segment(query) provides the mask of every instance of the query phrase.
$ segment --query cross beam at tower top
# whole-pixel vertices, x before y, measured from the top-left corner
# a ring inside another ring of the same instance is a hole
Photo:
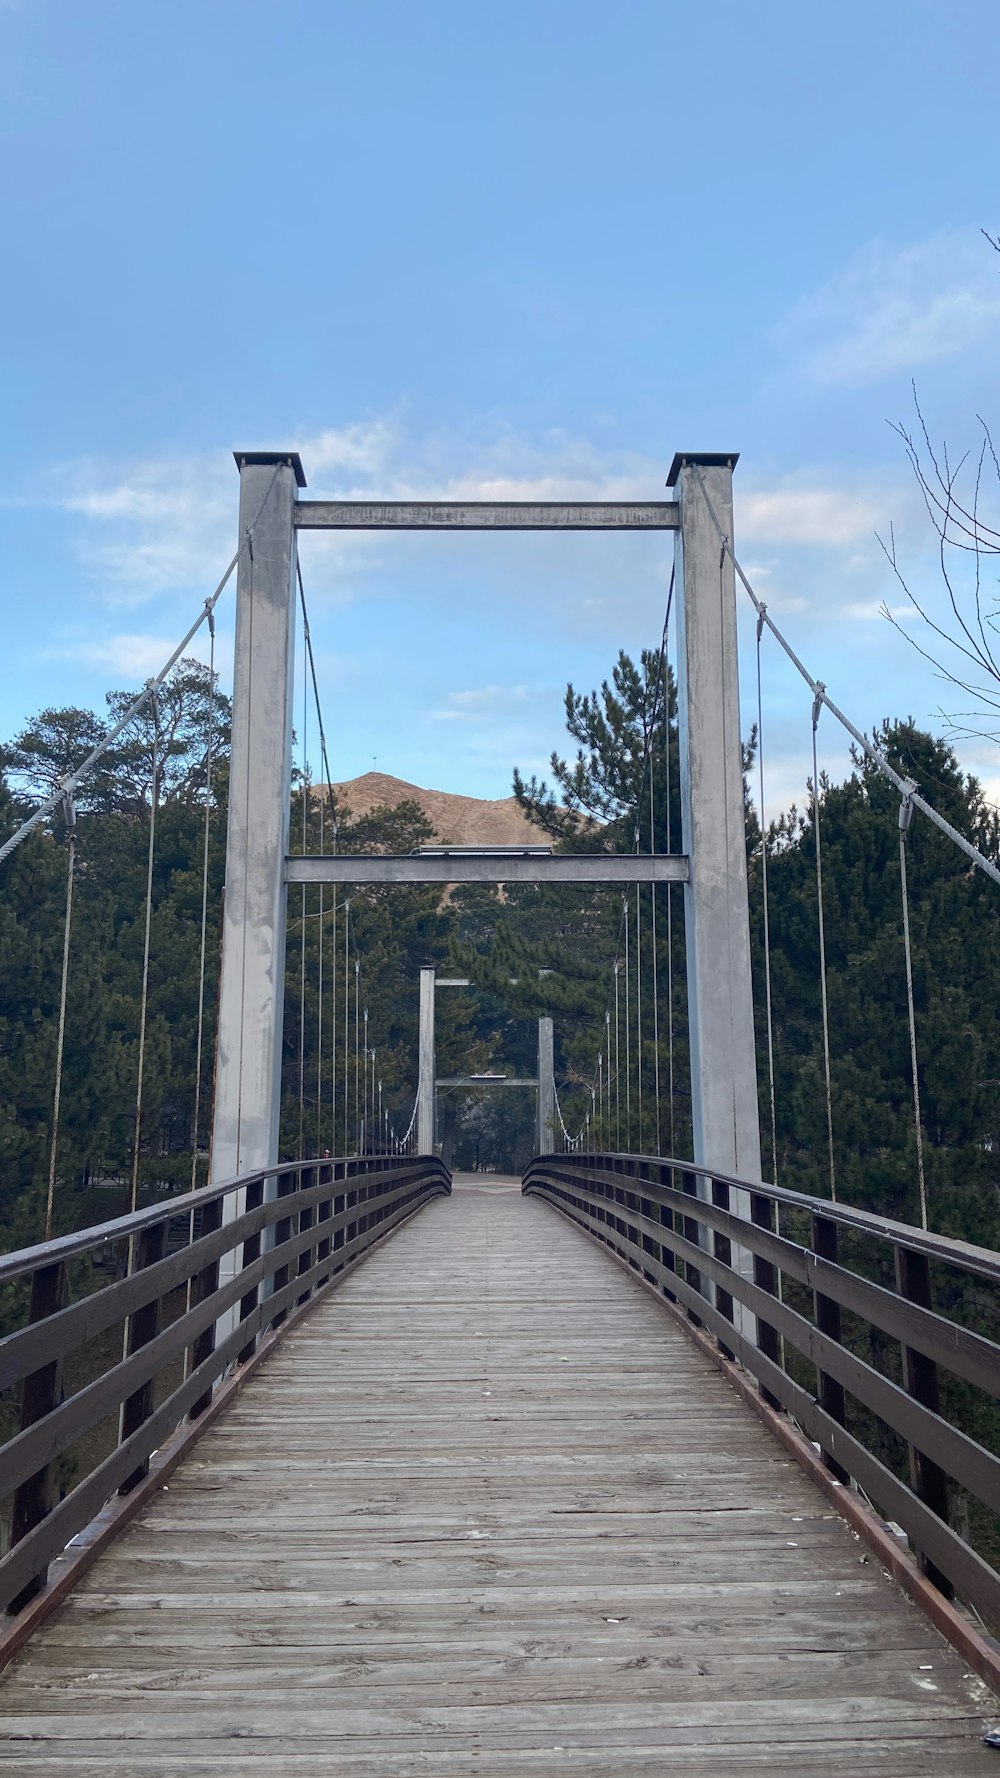
[[[680,509],[675,501],[639,502],[363,502],[298,500],[294,517],[295,529],[426,529],[443,531],[462,530],[678,530]]]

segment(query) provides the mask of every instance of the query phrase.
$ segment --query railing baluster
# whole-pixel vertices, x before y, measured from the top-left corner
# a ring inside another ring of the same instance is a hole
[[[297,1219],[298,1233],[306,1233],[315,1226],[315,1206],[310,1205],[301,1210]],[[310,1271],[314,1259],[315,1245],[311,1244],[300,1252],[298,1257],[297,1274],[302,1276]],[[314,1169],[304,1169],[299,1173],[298,1188],[300,1192],[318,1182],[318,1171]],[[296,1300],[297,1306],[308,1300],[313,1292],[308,1287]]]
[[[216,1258],[194,1276],[192,1294],[192,1307],[196,1307],[207,1300],[218,1289],[219,1273],[219,1262]],[[195,1370],[214,1352],[216,1333],[215,1323],[213,1321],[196,1339],[191,1348],[191,1370]],[[221,1195],[204,1207],[202,1214],[202,1236],[221,1229],[223,1217],[223,1199]],[[196,1419],[209,1407],[212,1397],[212,1385],[192,1404],[188,1419]]]
[[[683,1215],[681,1232],[686,1240],[696,1246],[701,1244],[702,1225],[697,1218]],[[701,1295],[705,1295],[705,1285],[701,1272],[689,1261],[682,1261],[682,1274],[690,1286]],[[693,1172],[684,1170],[681,1175],[681,1188],[684,1193],[693,1198],[697,1198],[697,1175]],[[700,1319],[689,1307],[686,1312],[689,1320],[696,1326],[702,1326]]]
[[[846,1427],[846,1395],[844,1386],[817,1366],[817,1398],[824,1411],[840,1425]],[[841,1344],[842,1338],[841,1304],[818,1290],[813,1290],[814,1316],[817,1330]],[[838,1263],[838,1226],[828,1217],[814,1214],[812,1218],[812,1234],[813,1248],[817,1256],[834,1264]],[[832,1454],[824,1449],[822,1455],[824,1464],[839,1481],[846,1484],[849,1480],[848,1473]]]
[[[18,1543],[46,1517],[54,1504],[55,1463],[49,1463],[21,1484],[14,1496],[12,1518],[11,1545]],[[62,1361],[55,1360],[25,1377],[21,1391],[20,1430],[25,1430],[40,1420],[58,1404],[61,1392]],[[66,1293],[66,1275],[63,1263],[39,1266],[32,1274],[28,1323],[34,1324],[56,1313],[63,1305]],[[12,1614],[17,1612],[40,1591],[47,1578],[47,1566],[33,1577],[6,1609]]]
[[[755,1252],[753,1258],[754,1284],[775,1298],[778,1293],[777,1269],[773,1262]],[[762,1353],[777,1365],[781,1363],[780,1337],[775,1327],[757,1316],[757,1344]],[[763,1193],[751,1192],[751,1221],[760,1227],[775,1231],[775,1207],[771,1199]],[[761,1392],[764,1399],[773,1409],[780,1410],[781,1404],[778,1398],[761,1383]]]
[[[155,1379],[151,1378],[125,1399],[121,1410],[119,1443],[124,1443],[149,1417],[154,1405]],[[157,1296],[133,1313],[129,1320],[125,1351],[130,1355],[155,1338],[160,1326],[161,1298]],[[167,1223],[165,1219],[141,1231],[136,1244],[134,1271],[144,1270],[161,1259],[165,1251]],[[126,1495],[149,1473],[149,1461],[146,1457],[119,1487],[119,1494]]]
[[[339,1217],[344,1215],[346,1211],[346,1190],[334,1194],[333,1203],[333,1209],[334,1217]],[[334,1232],[333,1241],[333,1251],[336,1255],[344,1246],[346,1241],[346,1225],[342,1223]],[[334,1172],[334,1182],[343,1184],[346,1177],[346,1162],[340,1162],[335,1165]],[[342,1264],[338,1264],[335,1268],[335,1272],[342,1269]]]
[[[911,1485],[920,1499],[945,1522],[949,1523],[948,1481],[944,1470],[912,1444],[907,1443]],[[933,1309],[929,1258],[898,1244],[895,1249],[895,1268],[897,1289],[903,1297],[925,1309]],[[934,1360],[904,1344],[901,1348],[904,1384],[909,1394],[932,1412],[939,1413],[939,1391],[937,1366]],[[918,1549],[917,1558],[924,1573],[946,1597],[953,1597],[954,1587],[938,1567]]]
[[[666,1204],[661,1204],[659,1208],[659,1222],[672,1236],[676,1231],[674,1211]],[[667,1271],[676,1273],[677,1265],[675,1253],[672,1245],[668,1246],[661,1241],[660,1247],[662,1264]],[[664,1283],[662,1287],[664,1295],[668,1300],[676,1302],[676,1295]],[[668,1187],[673,1188],[674,1178],[674,1169],[670,1167],[666,1171]],[[664,1184],[664,1169],[660,1171],[660,1184]]]
[[[262,1232],[258,1231],[244,1241],[242,1253],[242,1270],[246,1270],[259,1259],[262,1249]],[[241,1297],[239,1313],[240,1323],[246,1321],[258,1307],[261,1286],[257,1282]],[[264,1200],[265,1181],[259,1178],[246,1188],[245,1207],[248,1211],[259,1208]],[[240,1351],[237,1360],[238,1366],[248,1362],[256,1349],[257,1340],[255,1335]]]
[[[277,1196],[280,1201],[296,1194],[298,1188],[298,1177],[294,1171],[284,1171],[278,1177]],[[294,1218],[289,1214],[277,1220],[274,1226],[273,1244],[276,1249],[291,1239]],[[287,1262],[277,1267],[272,1277],[270,1294],[275,1295],[289,1283],[290,1268]],[[278,1327],[287,1319],[288,1309],[286,1308],[275,1314],[269,1325],[272,1330]]]
[[[317,1213],[317,1223],[321,1225],[330,1221],[333,1213],[333,1195],[320,1201]],[[332,1249],[331,1235],[327,1234],[318,1241],[317,1250],[317,1260],[322,1261],[330,1258]],[[332,1165],[326,1164],[319,1169],[321,1183],[332,1184],[334,1176],[334,1169]],[[326,1272],[318,1281],[317,1289],[329,1282],[330,1272]]]
[[[729,1237],[717,1231],[713,1231],[713,1248],[715,1257],[731,1269],[732,1265],[732,1243]],[[734,1323],[734,1303],[732,1293],[717,1284],[715,1291],[716,1308],[730,1323]],[[713,1178],[711,1184],[712,1204],[728,1211],[730,1207],[730,1187],[724,1182]],[[736,1353],[720,1340],[719,1345],[724,1356],[732,1361]]]
[[[661,1253],[660,1245],[653,1236],[644,1230],[641,1235],[642,1252],[655,1260],[659,1261]],[[650,1221],[654,1220],[654,1202],[648,1197],[640,1197],[639,1203],[642,1214]],[[648,1184],[651,1176],[649,1164],[643,1161],[639,1166],[640,1179]],[[644,1268],[644,1276],[647,1282],[651,1283],[655,1282],[654,1274]]]

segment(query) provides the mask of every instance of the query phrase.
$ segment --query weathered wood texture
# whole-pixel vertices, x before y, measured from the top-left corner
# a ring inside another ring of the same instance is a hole
[[[967,1778],[997,1770],[978,1737],[993,1713],[982,1688],[704,1358],[608,1256],[542,1203],[496,1187],[462,1188],[424,1211],[291,1334],[159,1495],[13,1665],[1,1687],[0,1763],[37,1778],[92,1772],[110,1778],[230,1778],[271,1768],[285,1778],[341,1772],[367,1778],[551,1775],[772,1773]]]

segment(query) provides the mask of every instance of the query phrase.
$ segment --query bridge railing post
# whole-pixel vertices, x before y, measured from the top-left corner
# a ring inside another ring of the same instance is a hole
[[[290,1213],[278,1219],[274,1225],[273,1247],[279,1248],[291,1239],[293,1226],[297,1219]],[[298,1188],[298,1180],[295,1172],[283,1172],[278,1176],[277,1195],[279,1201],[293,1196]],[[277,1267],[272,1276],[269,1295],[277,1295],[290,1281],[290,1264],[286,1261]],[[272,1328],[277,1328],[287,1319],[288,1311],[286,1306],[275,1314],[268,1325]]]
[[[672,1243],[668,1244],[661,1240],[660,1251],[661,1263],[667,1272],[676,1273],[677,1267],[676,1257]],[[669,1205],[662,1203],[659,1207],[659,1220],[662,1227],[671,1235],[676,1231],[675,1213]],[[673,1166],[660,1169],[660,1183],[673,1188],[675,1183]],[[662,1287],[666,1299],[676,1302],[676,1296],[665,1283]]]
[[[731,1323],[736,1324],[733,1293],[717,1284],[715,1291],[715,1305],[719,1313]],[[715,1258],[727,1267],[732,1268],[732,1241],[728,1236],[716,1230],[713,1234],[713,1249]],[[712,1203],[726,1211],[730,1210],[730,1188],[727,1183],[713,1178],[711,1182]],[[735,1358],[735,1352],[720,1340],[720,1350],[727,1359]]]
[[[243,1244],[241,1268],[245,1271],[259,1259],[262,1249],[262,1234],[258,1232],[247,1237]],[[257,1309],[260,1298],[260,1285],[258,1281],[240,1299],[239,1320],[244,1323]],[[249,1211],[259,1208],[264,1201],[264,1181],[260,1179],[247,1186],[245,1194],[245,1209]],[[256,1349],[256,1335],[239,1351],[237,1364],[247,1363]]]
[[[685,1240],[694,1245],[706,1245],[706,1230],[697,1217],[681,1215],[681,1232]],[[705,1281],[701,1272],[690,1260],[682,1261],[682,1274],[692,1289],[704,1296],[706,1292]],[[687,1195],[696,1199],[699,1195],[699,1175],[686,1169],[681,1172],[681,1190]],[[686,1312],[689,1319],[696,1326],[700,1326],[701,1322],[693,1310],[688,1308]]]
[[[762,1290],[775,1298],[778,1294],[778,1274],[776,1264],[756,1252],[753,1256],[753,1282]],[[757,1317],[757,1344],[764,1355],[777,1365],[781,1365],[781,1345],[779,1333],[772,1324]],[[751,1220],[758,1226],[775,1233],[775,1205],[765,1193],[750,1193]],[[782,1405],[778,1397],[761,1382],[761,1392],[766,1404],[780,1412]]]
[[[213,1259],[192,1278],[191,1307],[195,1308],[214,1294],[219,1287],[220,1259]],[[190,1349],[190,1370],[194,1371],[211,1356],[216,1344],[216,1324],[212,1323],[196,1338]],[[203,1237],[222,1228],[224,1214],[224,1199],[219,1197],[203,1207],[201,1225]],[[212,1397],[211,1383],[190,1408],[189,1418],[194,1421],[209,1407]]]
[[[661,1249],[658,1240],[644,1229],[641,1236],[641,1247],[643,1254],[659,1262]],[[642,1214],[648,1223],[655,1220],[655,1206],[653,1200],[647,1196],[639,1196],[639,1206]],[[650,1184],[652,1177],[650,1163],[641,1160],[638,1171],[640,1180]],[[648,1269],[644,1269],[644,1277],[648,1283],[655,1283],[655,1276]]]
[[[817,1398],[821,1407],[838,1425],[846,1427],[846,1394],[843,1384],[817,1366]],[[840,1303],[815,1288],[813,1295],[815,1325],[821,1333],[841,1344],[842,1338],[842,1320]],[[829,1218],[815,1213],[812,1218],[812,1233],[813,1249],[818,1257],[833,1264],[838,1264],[838,1225]],[[845,1484],[849,1481],[848,1471],[824,1448],[822,1455],[824,1464],[840,1482]]]
[[[948,1475],[909,1440],[907,1444],[911,1484],[914,1492],[944,1523],[949,1524]],[[897,1288],[901,1296],[925,1309],[933,1309],[929,1258],[900,1244],[895,1247],[895,1267]],[[904,1385],[910,1395],[933,1413],[940,1412],[938,1369],[935,1360],[904,1344],[901,1348]],[[917,1558],[923,1571],[938,1589],[951,1599],[954,1593],[953,1585],[936,1565],[918,1548]]]
[[[296,1220],[298,1234],[307,1233],[315,1227],[316,1219],[316,1206],[310,1205],[301,1209]],[[300,1277],[306,1275],[313,1266],[317,1244],[313,1242],[301,1250],[298,1257],[297,1272]],[[302,1169],[298,1176],[297,1187],[300,1192],[319,1182],[318,1168]],[[312,1293],[311,1287],[307,1287],[296,1299],[297,1306],[309,1300]]]
[[[320,1227],[330,1222],[333,1212],[333,1199],[331,1190],[331,1196],[321,1200],[317,1210],[317,1222]],[[331,1234],[327,1233],[318,1240],[316,1255],[318,1262],[329,1260],[331,1256],[332,1246]],[[334,1166],[330,1163],[323,1163],[319,1169],[319,1178],[321,1183],[331,1185],[334,1177]],[[318,1279],[317,1289],[328,1283],[330,1273],[328,1272]]]
[[[48,1516],[55,1502],[55,1461],[49,1463],[22,1482],[15,1492],[12,1511],[11,1545],[17,1544]],[[56,1359],[24,1377],[21,1394],[19,1429],[23,1433],[59,1405],[62,1381],[62,1360]],[[33,1325],[57,1313],[64,1305],[66,1297],[66,1274],[64,1265],[58,1262],[37,1267],[31,1278],[28,1324]],[[47,1578],[47,1567],[43,1567],[6,1607],[11,1614],[17,1613],[41,1590]]]
[[[153,1409],[155,1382],[151,1377],[123,1401],[120,1419],[119,1443],[124,1443],[148,1418]],[[160,1330],[161,1300],[158,1296],[134,1312],[129,1318],[125,1345],[127,1355],[131,1355],[150,1342]],[[161,1221],[141,1231],[135,1245],[134,1271],[140,1271],[156,1263],[164,1256],[168,1221],[165,1216]],[[126,1495],[148,1474],[149,1461],[146,1457],[119,1487],[119,1494]]]

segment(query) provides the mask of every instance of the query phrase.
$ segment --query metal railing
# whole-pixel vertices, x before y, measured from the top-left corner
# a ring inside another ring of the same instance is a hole
[[[674,1159],[592,1154],[536,1157],[525,1173],[523,1191],[543,1198],[622,1258],[651,1286],[680,1307],[756,1378],[766,1404],[786,1411],[820,1450],[836,1481],[855,1484],[908,1536],[924,1572],[948,1596],[957,1591],[995,1626],[1000,1622],[1000,1575],[949,1522],[949,1477],[993,1514],[1000,1514],[1000,1458],[942,1414],[939,1369],[984,1393],[978,1400],[992,1410],[1000,1396],[1000,1344],[935,1308],[934,1298],[979,1296],[983,1313],[1000,1309],[1000,1254],[822,1199],[718,1174],[708,1175]],[[905,1446],[907,1480],[888,1465],[880,1423]],[[877,1352],[894,1359],[899,1381],[868,1360]]]
[[[0,1340],[0,1393],[18,1427],[0,1448],[0,1501],[12,1501],[11,1548],[0,1564],[0,1607],[15,1613],[43,1586],[49,1565],[116,1494],[128,1494],[148,1474],[150,1457],[182,1422],[204,1416],[226,1371],[251,1359],[260,1340],[434,1196],[450,1192],[450,1173],[436,1157],[364,1157],[289,1163],[167,1200],[128,1216],[0,1258],[0,1297],[9,1318],[19,1292],[26,1323]],[[58,1476],[59,1461],[102,1427],[112,1448],[80,1479]],[[103,1284],[95,1273],[109,1264],[125,1274]],[[71,1279],[79,1287],[82,1273],[88,1292],[69,1302]],[[63,1387],[66,1360],[77,1375],[71,1393]],[[118,1415],[117,1436],[107,1437],[107,1421]]]

